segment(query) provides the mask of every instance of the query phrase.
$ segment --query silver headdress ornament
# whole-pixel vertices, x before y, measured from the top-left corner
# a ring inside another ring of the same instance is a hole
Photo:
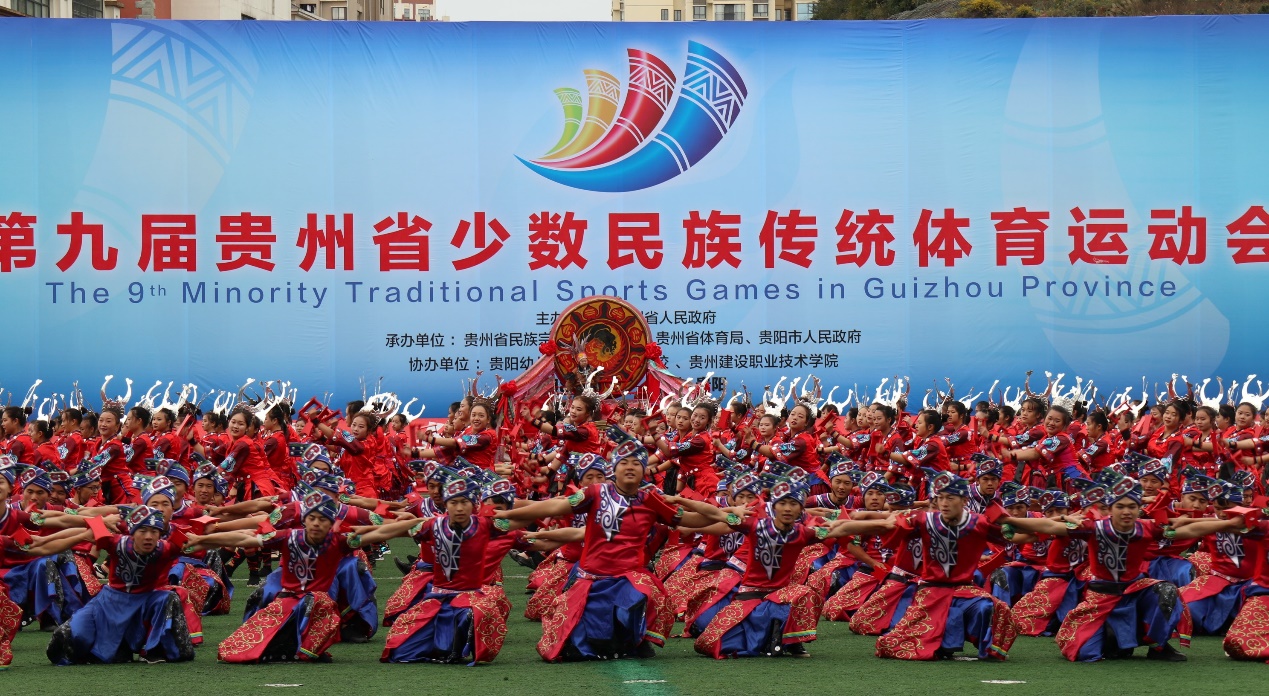
[[[699,383],[686,382],[683,386],[683,390],[680,399],[680,405],[685,408],[692,409],[699,405],[707,403],[717,408],[718,402],[713,397],[709,385],[714,374],[711,370]]]
[[[739,403],[747,407],[752,405],[750,395],[748,391],[742,383],[742,390],[733,390],[732,395],[722,407],[729,409],[734,405]]]
[[[1252,380],[1256,378],[1257,374],[1251,374],[1243,381],[1241,396],[1241,401],[1252,404],[1259,413],[1264,403],[1269,397],[1269,391],[1259,391],[1263,388],[1260,380],[1256,380],[1256,385],[1257,393],[1252,393],[1249,389]]]
[[[133,381],[129,378],[125,378],[127,390],[125,395],[117,399],[110,399],[107,395],[107,389],[108,385],[113,378],[113,375],[107,375],[103,384],[100,392],[104,409],[114,407],[112,408],[126,409],[131,398]]]
[[[769,384],[764,390],[762,401],[763,409],[770,412],[777,412],[783,407],[780,405],[779,394],[782,385],[786,378],[782,375],[775,385],[774,390]]]
[[[906,377],[901,377],[895,376],[893,388],[887,390],[886,385],[890,380],[890,378],[883,378],[879,386],[875,392],[873,402],[882,404],[896,409],[899,401],[906,397],[911,388],[911,384]]]
[[[796,405],[802,405],[808,408],[812,421],[818,417],[820,407],[821,381],[812,374],[809,374],[803,384],[803,388],[796,398]]]
[[[213,399],[211,411],[221,416],[226,416],[235,402],[233,394],[223,390],[221,390]]]
[[[1223,389],[1217,392],[1214,398],[1208,398],[1206,391],[1208,385],[1211,381],[1211,378],[1205,378],[1198,386],[1197,396],[1199,404],[1215,409],[1219,409],[1222,403]]]
[[[820,404],[820,408],[832,406],[836,409],[838,413],[844,413],[847,411],[855,393],[854,390],[849,390],[844,400],[840,402],[833,401],[833,396],[839,385],[834,385],[829,391]]]
[[[389,392],[380,392],[367,398],[361,412],[373,415],[380,421],[391,418],[399,411],[401,405],[401,401],[396,394]]]
[[[57,412],[58,400],[59,394],[54,394],[49,398],[43,399],[35,412],[37,420],[49,421],[53,415]]]
[[[618,376],[613,376],[607,390],[601,394],[595,391],[592,386],[594,378],[604,369],[603,366],[597,366],[587,378],[582,394],[582,396],[592,399],[598,402],[608,398],[614,391],[619,381]]]
[[[34,408],[38,403],[39,398],[36,392],[37,388],[42,384],[42,380],[37,379],[29,389],[21,405],[24,409],[28,407]]]
[[[425,404],[419,404],[418,412],[411,412],[410,407],[419,400],[416,396],[400,407],[400,413],[406,417],[407,422],[411,422],[420,418],[424,412],[426,407]]]

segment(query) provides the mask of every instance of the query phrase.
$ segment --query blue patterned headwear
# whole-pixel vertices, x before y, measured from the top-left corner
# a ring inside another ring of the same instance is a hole
[[[444,485],[442,491],[442,498],[446,503],[452,499],[459,498],[466,498],[475,505],[480,503],[481,499],[481,490],[479,484],[466,478],[460,477],[448,481]]]
[[[839,453],[833,453],[829,455],[827,462],[829,468],[828,475],[830,480],[842,476],[849,476],[854,480],[859,474],[858,465],[848,457]]]
[[[305,496],[301,504],[302,518],[305,518],[314,513],[321,515],[332,521],[336,520],[339,509],[339,503],[325,494],[319,491],[315,491]]]
[[[308,484],[314,488],[328,491],[339,492],[343,483],[343,477],[333,472],[316,469],[308,469],[301,476],[301,480]]]
[[[598,455],[591,453],[586,453],[577,458],[573,466],[573,474],[575,481],[579,483],[588,471],[594,470],[602,473],[606,479],[612,475],[612,468],[608,461]]]
[[[142,502],[147,503],[155,496],[160,495],[166,496],[173,505],[177,502],[177,495],[172,480],[165,476],[160,476],[151,480],[144,489],[142,495]]]
[[[497,499],[502,501],[509,505],[513,505],[516,497],[516,491],[514,486],[510,480],[499,478],[484,486],[482,491],[484,499]]]
[[[134,507],[127,515],[127,526],[130,533],[144,527],[150,527],[162,531],[166,530],[167,523],[162,513],[158,510],[145,505]]]
[[[616,465],[624,459],[633,457],[645,467],[648,465],[648,451],[634,436],[615,426],[610,426],[607,430],[608,437],[615,445],[609,459],[615,470]]]
[[[763,488],[762,481],[760,477],[750,472],[744,472],[732,482],[732,494],[747,491],[756,495],[760,495]]]
[[[883,493],[888,493],[892,490],[882,474],[876,471],[872,471],[863,475],[859,482],[859,488],[864,492],[875,489],[879,490]]]
[[[969,481],[946,470],[932,475],[929,480],[931,495],[946,494],[967,497],[969,496]]]
[[[1038,497],[1035,490],[1032,491],[1033,497],[1039,500],[1042,511],[1046,511],[1057,508],[1070,508],[1070,502],[1066,493],[1062,491],[1053,489],[1048,489],[1039,491]]]
[[[48,492],[52,492],[52,482],[45,470],[38,467],[29,467],[23,472],[19,478],[20,489],[24,489],[33,486],[43,489]]]
[[[1021,504],[1025,505],[1029,504],[1031,499],[1030,492],[1030,488],[1011,481],[1003,484],[997,493],[1004,507],[1008,507]]]
[[[1141,505],[1143,497],[1143,492],[1139,482],[1135,479],[1121,474],[1109,468],[1097,473],[1090,485],[1086,485],[1080,493],[1086,505],[1101,503],[1112,506],[1116,501],[1127,498]],[[1072,483],[1078,485],[1084,484],[1078,484],[1073,478]]]
[[[49,480],[53,486],[61,486],[64,488],[69,488],[71,477],[68,473],[59,469],[53,469],[48,471]]]
[[[786,478],[781,478],[772,486],[769,495],[769,499],[772,505],[784,499],[790,499],[794,500],[800,504],[804,504],[806,495],[806,487],[799,482]]]
[[[70,478],[69,485],[72,490],[80,489],[100,481],[100,473],[101,469],[90,462],[85,461],[80,463],[75,472]]]
[[[998,478],[1002,477],[1004,468],[1003,462],[1000,460],[982,453],[976,453],[971,456],[971,460],[975,466],[974,479],[987,475],[994,476]]]
[[[901,507],[909,507],[915,504],[917,495],[916,490],[909,486],[902,484],[895,484],[890,487],[891,490],[886,494],[886,501],[889,505]]]
[[[1192,474],[1184,478],[1182,485],[1182,494],[1196,494],[1204,496],[1209,501],[1215,500],[1222,495],[1224,491],[1224,487],[1220,481],[1202,474]]]
[[[1242,505],[1245,499],[1244,488],[1237,483],[1228,481],[1220,481],[1223,489],[1217,499],[1220,502],[1235,505]]]
[[[166,469],[166,476],[170,479],[184,483],[187,487],[193,484],[188,470],[182,465],[174,462]]]
[[[1254,472],[1247,470],[1238,470],[1233,473],[1233,482],[1245,489],[1254,489],[1256,482],[1256,476]]]
[[[333,462],[326,447],[320,444],[314,443],[309,445],[305,448],[300,456],[302,462],[308,464],[317,461],[323,462],[329,465]]]

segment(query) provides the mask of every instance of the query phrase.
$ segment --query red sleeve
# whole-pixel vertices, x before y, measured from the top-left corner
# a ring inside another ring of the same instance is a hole
[[[278,438],[274,436],[270,436],[260,445],[266,457],[272,458],[272,454],[277,450],[279,445]]]
[[[582,514],[588,512],[592,506],[594,500],[598,493],[597,486],[603,484],[593,484],[570,495],[568,501],[572,509],[574,514]]]
[[[362,454],[365,450],[365,444],[354,437],[347,431],[336,431],[335,436],[330,439],[330,444],[344,449],[351,454],[357,455]]]
[[[292,530],[280,530],[275,532],[267,539],[262,541],[262,548],[269,550],[277,550],[285,547],[288,540],[288,536]]]
[[[492,430],[486,430],[475,435],[461,436],[456,439],[456,445],[459,452],[464,453],[470,450],[482,450],[489,447],[493,442],[493,436],[494,434]]]
[[[660,522],[667,525],[673,523],[678,515],[678,508],[669,504],[659,493],[654,491],[649,493],[645,502]]]
[[[429,542],[433,539],[433,529],[439,517],[433,517],[422,520],[422,526],[419,532],[413,536],[414,541],[421,545]]]

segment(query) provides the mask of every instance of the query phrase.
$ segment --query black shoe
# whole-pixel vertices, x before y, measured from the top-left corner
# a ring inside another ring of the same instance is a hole
[[[249,587],[256,587],[260,586],[262,581],[260,572],[256,570],[252,570],[250,573],[249,578],[247,585]]]
[[[1165,643],[1160,650],[1150,649],[1147,655],[1147,659],[1160,660],[1170,662],[1184,662],[1188,661],[1187,656],[1181,653],[1168,643]]]
[[[937,648],[934,654],[934,660],[952,660],[955,655],[955,651],[945,648]]]
[[[513,561],[525,568],[534,569],[535,565],[532,560],[527,554],[522,551],[517,550],[513,550],[508,554],[512,559]]]
[[[807,658],[811,657],[810,653],[806,650],[804,643],[796,643],[791,645],[785,646],[784,651],[787,656],[798,658]]]
[[[649,641],[645,640],[638,645],[636,652],[636,656],[639,658],[650,658],[655,657],[656,653],[654,645]]]
[[[395,558],[392,560],[403,576],[408,575],[413,569],[414,564],[406,559],[399,558]]]

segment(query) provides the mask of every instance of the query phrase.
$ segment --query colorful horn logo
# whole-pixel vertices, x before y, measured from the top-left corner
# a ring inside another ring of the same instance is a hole
[[[588,94],[585,119],[582,118],[582,97],[577,89],[561,88],[555,91],[564,111],[564,130],[553,148],[537,160],[518,159],[541,176],[569,187],[598,192],[628,192],[656,186],[686,171],[713,150],[733,125],[748,94],[742,78],[730,62],[714,50],[698,42],[689,42],[686,69],[672,109],[663,126],[657,130],[675,95],[676,75],[660,58],[643,50],[629,49],[629,78],[626,94],[618,112],[619,82],[614,76],[599,70],[585,70]]]

